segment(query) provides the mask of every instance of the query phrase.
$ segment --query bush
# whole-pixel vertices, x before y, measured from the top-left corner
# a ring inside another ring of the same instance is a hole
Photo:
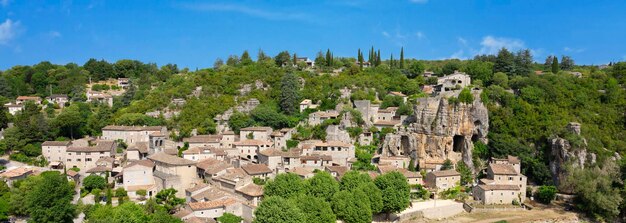
[[[548,186],[544,185],[539,187],[535,195],[538,201],[545,204],[550,204],[552,200],[554,200],[556,198],[557,188],[554,186]]]
[[[68,170],[71,170],[76,172],[80,172],[80,168],[76,167],[73,167]]]
[[[289,149],[297,147],[299,143],[299,141],[295,140],[287,140],[286,145],[287,143],[287,149]]]
[[[217,218],[217,221],[220,223],[240,223],[243,219],[240,217],[230,213],[224,213],[222,216]]]
[[[102,177],[97,175],[89,175],[91,176],[87,176],[83,181],[83,185],[87,191],[92,191],[92,190],[97,188],[99,189],[103,189],[105,188],[107,184],[106,180]]]

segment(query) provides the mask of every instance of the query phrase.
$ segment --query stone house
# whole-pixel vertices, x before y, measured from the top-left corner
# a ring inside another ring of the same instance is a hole
[[[196,181],[197,177],[196,162],[189,160],[166,154],[161,152],[149,156],[148,159],[154,162],[155,166],[153,174],[155,177],[155,183],[158,189],[173,188],[178,191],[176,196],[183,197],[185,189],[190,187]]]
[[[379,165],[390,165],[396,168],[408,168],[410,163],[410,157],[404,156],[381,156],[378,161]]]
[[[147,142],[138,142],[133,145],[129,146],[126,151],[126,159],[129,160],[142,160],[146,158],[148,156],[149,152],[149,146]]]
[[[488,185],[482,184],[474,187],[473,190],[473,195],[476,200],[483,204],[512,204],[514,200],[519,202],[520,198],[524,199],[520,194],[520,188],[516,185],[505,185],[501,184],[495,185]]]
[[[124,167],[122,173],[117,175],[118,181],[122,181],[123,188],[127,191],[130,198],[138,198],[137,191],[142,190],[146,190],[147,197],[151,197],[156,195],[157,191],[153,174],[154,164],[151,160],[137,160],[139,161],[134,161]]]
[[[110,107],[114,106],[113,105],[113,97],[109,94],[97,91],[87,91],[86,96],[87,100],[85,101],[90,102],[96,102],[104,104],[109,106]]]
[[[208,147],[219,148],[223,146],[221,143],[222,139],[222,135],[198,135],[187,138],[184,138],[183,141],[184,143],[188,143],[189,147],[189,149],[199,147]]]
[[[71,145],[71,141],[46,141],[41,144],[42,148],[42,153],[43,157],[45,157],[47,161],[52,162],[58,162],[65,163],[66,161],[66,152],[67,148]]]
[[[211,158],[207,158],[196,163],[198,177],[210,183],[212,183],[214,178],[215,178],[225,173],[228,168],[232,168],[232,165],[223,161]]]
[[[454,73],[443,77],[439,77],[437,81],[437,85],[435,86],[435,90],[439,92],[443,92],[452,91],[456,89],[462,89],[470,85],[471,84],[471,80],[470,76],[462,72],[454,71]]]
[[[354,102],[354,106],[356,110],[357,110],[361,113],[362,117],[365,122],[367,126],[371,126],[377,119],[377,116],[380,106],[381,105],[372,103],[368,100],[355,100]]]
[[[392,91],[387,94],[391,96],[401,97],[403,99],[403,103],[406,103],[408,98],[408,96],[400,92]]]
[[[331,166],[333,160],[331,156],[314,154],[315,155],[308,155],[300,156],[300,162],[302,167],[309,167],[317,169],[323,169],[327,166]]]
[[[327,166],[323,169],[327,172],[328,172],[334,177],[338,180],[340,180],[343,175],[350,170],[348,167],[344,166]]]
[[[78,146],[70,145],[66,150],[66,161],[65,163],[68,168],[76,167],[82,169],[90,169],[96,167],[96,162],[101,158],[107,157],[111,157],[115,153],[115,149],[117,146],[115,142],[106,140],[99,140],[95,146]]]
[[[267,165],[270,169],[274,170],[283,169],[292,169],[300,166],[300,150],[294,149],[287,152],[278,149],[272,148],[268,149],[258,152],[258,163]]]
[[[460,173],[453,169],[448,170],[436,171],[427,173],[424,182],[426,187],[430,188],[435,189],[439,192],[456,186],[460,184]]]
[[[166,134],[168,129],[164,126],[124,126],[110,125],[106,126],[102,129],[102,139],[107,140],[121,140],[128,144],[129,146],[139,142],[150,142],[150,134],[157,133]]]
[[[24,179],[30,175],[34,173],[34,169],[27,167],[18,167],[16,168],[10,169],[2,173],[0,173],[0,179],[2,179],[9,186],[11,186],[13,182]]]
[[[330,111],[319,111],[309,114],[308,119],[308,124],[312,126],[314,126],[322,124],[325,120],[335,119],[339,116],[339,112],[332,110],[328,110]]]
[[[319,169],[309,167],[296,167],[286,171],[286,172],[291,173],[293,173],[299,176],[303,179],[308,179],[314,176],[315,175],[314,171]]]
[[[306,109],[315,109],[319,106],[315,104],[313,104],[312,100],[308,99],[304,99],[299,105],[299,109],[301,113],[302,112]]]
[[[59,105],[59,107],[63,108],[65,105],[65,103],[69,102],[69,99],[67,95],[63,94],[53,94],[45,98],[50,104],[55,104]]]
[[[272,147],[272,143],[264,140],[247,139],[238,142],[234,142],[233,144],[235,148],[239,153],[239,157],[247,159],[255,162],[259,159],[257,154],[262,151],[268,149]]]
[[[521,204],[525,201],[526,197],[527,177],[519,173],[521,166],[518,158],[513,156],[509,156],[505,159],[492,159],[487,169],[487,177],[479,180],[479,185],[473,188],[474,194],[474,199],[484,204],[511,204],[514,199]]]
[[[253,205],[257,206],[261,200],[263,196],[264,191],[262,186],[254,184],[255,183],[250,183],[242,187],[236,189],[236,193],[244,198]]]
[[[373,133],[368,130],[366,131],[365,131],[359,135],[358,142],[361,145],[371,145],[372,142],[373,144]]]
[[[308,142],[303,142],[302,151],[302,155],[323,155],[332,157],[332,165],[347,166],[348,164],[348,160],[355,158],[355,150],[353,145],[346,143],[338,141],[330,141],[324,142],[317,140],[313,140]]]
[[[225,173],[213,179],[217,186],[218,185],[223,189],[235,194],[236,188],[240,188],[252,182],[252,177],[246,174],[246,172],[241,168],[228,168]]]
[[[16,99],[15,104],[21,105],[22,104],[26,103],[27,101],[31,101],[36,104],[38,105],[41,104],[41,98],[36,96],[18,96]]]
[[[5,104],[4,107],[6,107],[8,111],[11,115],[15,115],[19,112],[23,110],[24,106],[23,104]]]
[[[272,132],[273,131],[271,127],[246,127],[248,128],[244,128],[240,129],[240,133],[239,134],[240,140],[248,139],[257,140],[262,140],[266,141],[270,140],[270,136]]]
[[[273,132],[270,136],[271,140],[273,143],[274,148],[282,149],[286,149],[287,147],[287,140],[291,140],[292,136],[293,129],[287,128],[282,128],[284,129],[277,130]]]
[[[237,135],[232,131],[224,131],[226,132],[222,133],[222,139],[221,144],[223,148],[233,148],[233,144],[235,141],[239,141],[239,136]]]
[[[225,213],[230,213],[238,216],[241,215],[241,203],[234,199],[230,198],[226,198],[221,200],[202,202],[193,202],[188,204],[188,205],[192,211],[194,216],[201,218],[215,219],[221,216]]]
[[[259,178],[264,179],[273,178],[274,175],[272,169],[270,169],[267,165],[263,164],[249,164],[241,166],[241,170],[242,168],[246,174],[254,178]]]
[[[128,88],[129,84],[129,78],[118,78],[117,81],[117,86],[124,89]]]

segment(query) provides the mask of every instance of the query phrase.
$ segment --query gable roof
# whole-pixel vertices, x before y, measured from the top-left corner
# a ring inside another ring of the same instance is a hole
[[[236,189],[236,191],[244,194],[247,195],[255,197],[262,196],[263,194],[263,187],[255,184],[254,183],[250,183],[242,187]]]
[[[211,158],[207,158],[196,163],[196,167],[204,170],[204,172],[211,175],[216,174],[232,166],[229,164],[219,160]]]
[[[196,164],[196,162],[178,157],[166,154],[163,152],[161,152],[153,154],[147,158],[156,162],[166,163],[167,164],[179,166],[188,165],[192,165]]]
[[[449,169],[451,170],[446,170],[430,172],[427,174],[431,174],[435,176],[435,177],[439,177],[456,176],[460,176],[460,172],[459,174],[456,170],[453,169]]]
[[[161,131],[163,127],[164,126],[123,126],[113,125],[109,125],[102,128],[103,132],[104,130],[113,131]]]
[[[508,164],[503,164],[491,163],[488,168],[496,175],[518,175],[517,171],[516,171],[512,165]]]
[[[114,141],[102,140],[98,140],[96,146],[69,146],[66,151],[69,152],[110,152],[114,149],[115,143]]]
[[[69,146],[71,143],[71,141],[46,141],[41,144],[43,146]]]
[[[494,185],[478,185],[479,188],[486,191],[493,190],[518,190],[520,189],[519,186],[515,185],[509,185],[498,184]]]
[[[148,142],[138,142],[130,146],[127,150],[132,151],[139,151],[141,153],[148,153],[149,151],[149,147]]]
[[[222,135],[198,135],[187,138],[185,138],[184,137],[183,142],[194,143],[219,143],[222,138]]]
[[[128,168],[136,166],[141,166],[150,168],[154,167],[154,163],[150,160],[139,160],[131,163],[124,167],[124,168]]]
[[[272,171],[267,165],[263,164],[249,164],[241,167],[247,174],[251,175],[255,175],[268,173],[272,173]]]
[[[273,129],[270,127],[248,127],[240,129],[240,131],[266,131],[271,132]]]
[[[203,202],[193,202],[188,204],[191,209],[195,211],[196,210],[204,210],[208,209],[221,208],[237,203],[237,201],[231,198],[227,198],[222,200]]]

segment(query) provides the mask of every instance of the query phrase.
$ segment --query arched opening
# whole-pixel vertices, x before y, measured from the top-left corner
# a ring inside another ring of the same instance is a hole
[[[463,149],[465,145],[465,140],[463,136],[459,135],[455,135],[453,138],[453,151],[456,152],[462,152]]]
[[[401,135],[400,144],[401,148],[399,152],[401,153],[398,155],[404,155],[406,151],[411,151],[409,137],[405,135],[403,135],[402,137]]]

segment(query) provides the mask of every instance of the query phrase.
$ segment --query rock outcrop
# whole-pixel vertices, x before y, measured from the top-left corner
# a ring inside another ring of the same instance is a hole
[[[487,135],[489,127],[488,111],[480,99],[481,90],[472,91],[475,99],[472,104],[449,104],[447,98],[457,95],[441,95],[436,97],[420,98],[414,108],[414,117],[407,118],[408,126],[395,134],[388,134],[385,138],[382,149],[382,156],[409,156],[418,162],[415,163],[423,167],[428,164],[440,164],[449,159],[454,162],[462,160],[473,170],[472,156],[473,142],[480,140],[487,144]]]
[[[571,165],[572,168],[584,168],[587,164],[592,164],[596,162],[596,154],[587,151],[587,141],[580,136],[580,130],[581,124],[573,122],[568,124],[567,128],[573,137],[577,137],[581,143],[572,144],[569,140],[557,136],[554,138],[550,139],[551,148],[550,161],[549,165],[554,183],[558,186],[563,178],[567,176],[566,165]],[[564,187],[560,189],[566,190]]]

